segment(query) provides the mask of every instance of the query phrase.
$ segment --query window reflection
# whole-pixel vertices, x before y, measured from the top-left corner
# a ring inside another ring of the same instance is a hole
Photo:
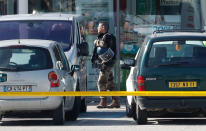
[[[0,15],[15,14],[17,14],[17,0],[0,0]]]

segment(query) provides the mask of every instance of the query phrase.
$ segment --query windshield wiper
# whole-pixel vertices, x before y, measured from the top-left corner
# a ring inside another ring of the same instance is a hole
[[[18,67],[0,67],[0,70],[3,71],[19,71],[21,69]]]

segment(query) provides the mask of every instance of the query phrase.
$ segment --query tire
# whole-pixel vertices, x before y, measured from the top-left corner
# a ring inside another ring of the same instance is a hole
[[[137,124],[141,125],[142,124],[146,124],[147,122],[147,112],[144,108],[144,110],[140,109],[139,105],[136,105],[136,112],[134,117],[133,115],[133,117]]]
[[[3,115],[0,115],[0,121],[2,121],[3,117]]]
[[[65,114],[65,120],[68,121],[73,121],[77,120],[77,118],[80,112],[81,101],[81,97],[79,96],[75,96],[74,104],[71,111],[66,111]],[[79,84],[77,84],[76,92],[77,91],[79,91]]]
[[[81,101],[81,108],[80,109],[81,113],[86,113],[87,111],[87,97],[86,97],[82,100]],[[87,92],[88,89],[87,86],[88,85],[87,82],[87,78],[86,76],[86,81],[85,85],[86,87],[85,86]]]
[[[64,102],[62,102],[62,103],[58,108],[53,111],[53,121],[55,125],[63,125],[64,124],[65,116],[64,106]]]
[[[66,111],[65,116],[65,120],[68,121],[73,121],[77,120],[78,114],[79,116],[80,108],[81,100],[80,96],[76,96],[75,98],[73,107],[71,111]]]
[[[82,113],[86,113],[87,109],[87,98],[86,97],[82,100],[81,101],[81,111]]]
[[[126,113],[127,117],[133,117],[135,115],[136,111],[136,105],[133,101],[130,107],[130,104],[129,106],[127,99],[126,101],[126,105],[125,103],[126,107]]]

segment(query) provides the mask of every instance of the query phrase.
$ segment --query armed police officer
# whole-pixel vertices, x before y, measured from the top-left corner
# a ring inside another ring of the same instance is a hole
[[[100,70],[99,76],[97,84],[99,92],[100,91],[114,91],[116,90],[113,78],[113,68],[115,63],[116,51],[116,38],[112,34],[108,33],[109,26],[108,23],[104,22],[99,22],[98,29],[98,34],[97,38],[94,42],[94,46],[93,53],[91,60],[92,64],[97,66]],[[118,97],[114,96],[112,98],[112,103],[108,105],[107,104],[107,98],[102,96],[100,98],[100,102],[97,106],[97,108],[120,108],[120,103]]]

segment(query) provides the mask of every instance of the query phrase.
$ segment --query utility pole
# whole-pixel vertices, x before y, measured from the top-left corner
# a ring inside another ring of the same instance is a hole
[[[116,12],[116,24],[117,28],[116,32],[117,30],[116,35],[116,50],[117,52],[116,51],[117,55],[116,53],[117,65],[116,76],[117,80],[118,84],[117,82],[117,88],[119,92],[120,90],[120,0],[115,0],[117,1],[116,4],[117,9]]]
[[[17,6],[18,4],[18,9],[17,7],[18,11],[18,14],[28,14],[28,0],[20,0],[16,1],[18,2]]]

